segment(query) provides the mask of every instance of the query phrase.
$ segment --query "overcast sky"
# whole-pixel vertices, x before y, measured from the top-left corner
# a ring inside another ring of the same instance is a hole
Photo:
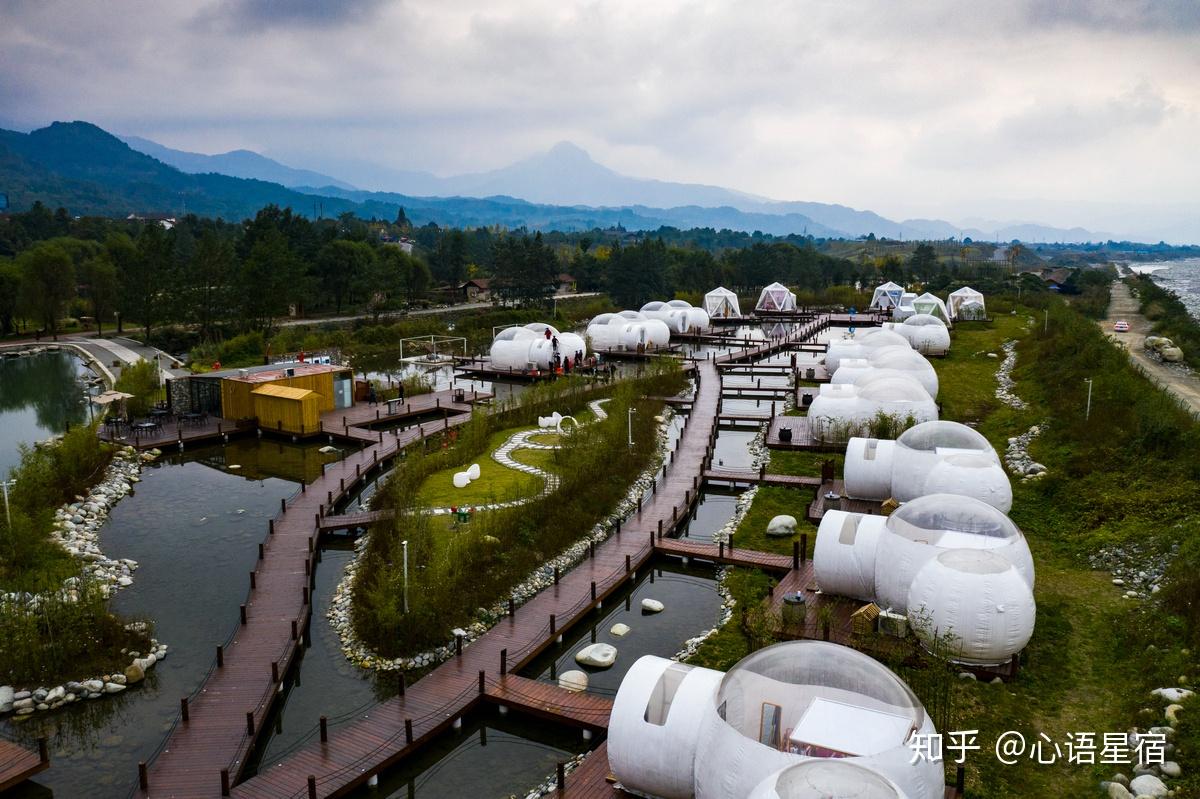
[[[607,165],[630,175],[721,185],[775,198],[839,202],[899,217],[1028,219],[1097,228],[1131,204],[1166,217],[1165,205],[1196,204],[1200,172],[1200,2],[1156,0],[1029,2],[726,2],[521,0],[205,0],[201,2],[3,0],[0,6],[0,120],[26,129],[61,119],[86,119],[116,133],[146,136],[168,146],[209,153],[244,147],[339,177],[364,161],[443,174],[491,169],[569,139]]]

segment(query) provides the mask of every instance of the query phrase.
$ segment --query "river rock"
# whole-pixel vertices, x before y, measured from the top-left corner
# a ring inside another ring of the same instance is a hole
[[[572,692],[581,692],[587,689],[589,681],[588,676],[585,672],[578,670],[570,670],[560,674],[558,683],[560,688]]]
[[[615,662],[618,653],[616,648],[609,644],[598,643],[588,645],[576,653],[575,660],[582,665],[603,669],[611,667]]]
[[[644,598],[641,602],[641,608],[644,612],[651,613],[657,613],[663,611],[665,608],[664,604],[660,601],[650,598]]]
[[[771,519],[766,528],[766,535],[772,537],[783,537],[795,535],[797,525],[797,521],[795,517],[790,515],[777,515]]]
[[[123,677],[128,685],[136,684],[145,679],[145,671],[135,662],[125,668]]]
[[[1167,687],[1155,689],[1151,692],[1154,696],[1172,703],[1178,703],[1193,696],[1195,692],[1182,688]]]
[[[14,690],[12,686],[0,686],[0,714],[11,712],[13,708],[14,696]]]
[[[33,692],[33,698],[38,702],[42,702],[46,699],[48,692],[45,688],[39,688]]]
[[[617,637],[622,637],[626,635],[630,632],[630,627],[623,623],[616,623],[611,627],[609,633]]]
[[[1134,795],[1123,785],[1115,781],[1106,783],[1107,789],[1107,796],[1111,799],[1134,799]]]
[[[51,703],[58,701],[64,698],[66,694],[66,689],[62,686],[57,686],[48,691],[45,700],[46,702]]]
[[[1173,761],[1165,761],[1159,765],[1159,770],[1161,774],[1167,777],[1177,778],[1181,776],[1182,772],[1181,768],[1177,762]]]
[[[1164,712],[1164,716],[1172,726],[1178,723],[1178,713],[1184,709],[1182,705],[1175,703],[1168,705]]]
[[[109,682],[104,685],[104,693],[113,694],[121,692],[125,690],[125,686],[113,682]]]
[[[1157,776],[1146,774],[1137,777],[1131,781],[1130,787],[1135,796],[1164,797],[1168,795],[1168,788]]]
[[[110,676],[110,681],[119,685],[126,685],[126,679],[123,673],[121,674],[114,674]]]
[[[12,706],[14,710],[19,711],[26,709],[32,709],[35,705],[35,700],[31,697],[24,698],[14,701]]]

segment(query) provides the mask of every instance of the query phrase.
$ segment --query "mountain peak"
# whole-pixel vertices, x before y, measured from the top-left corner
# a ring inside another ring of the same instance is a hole
[[[589,163],[595,163],[587,151],[570,141],[563,140],[558,142],[554,145],[546,152],[546,156],[557,161],[573,161]]]

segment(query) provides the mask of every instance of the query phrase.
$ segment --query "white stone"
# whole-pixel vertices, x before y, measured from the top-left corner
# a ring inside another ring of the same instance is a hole
[[[795,517],[790,515],[777,515],[771,519],[766,529],[767,536],[777,537],[790,536],[795,534],[797,525],[797,521]]]
[[[581,692],[587,689],[589,681],[588,676],[585,672],[578,670],[569,670],[559,675],[558,683],[560,688],[573,692]]]
[[[49,702],[55,702],[62,699],[66,696],[66,689],[62,686],[57,686],[48,691],[44,701]]]
[[[1180,777],[1182,772],[1181,768],[1177,762],[1173,761],[1165,761],[1159,765],[1159,770],[1164,776],[1176,778]]]
[[[1134,799],[1133,794],[1124,786],[1117,782],[1109,782],[1107,786],[1107,796],[1111,799]]]
[[[104,693],[114,694],[125,690],[126,686],[111,682],[109,682],[104,685]]]
[[[663,611],[665,607],[663,603],[657,600],[649,598],[644,598],[641,602],[641,607],[644,612],[651,613],[657,613]]]
[[[630,627],[623,623],[615,623],[610,629],[610,634],[617,637],[622,637],[630,632]]]
[[[1193,696],[1194,692],[1190,690],[1181,688],[1168,687],[1155,689],[1150,693],[1155,696],[1169,702],[1176,703]]]
[[[616,648],[609,644],[598,643],[588,645],[576,653],[575,660],[582,665],[598,668],[609,668],[614,664],[618,653]]]
[[[103,680],[88,680],[83,683],[84,687],[91,693],[97,692],[102,690],[104,686]]]
[[[13,708],[14,696],[14,688],[11,686],[0,686],[0,714],[11,712]]]
[[[1131,792],[1137,796],[1163,797],[1168,795],[1168,789],[1161,779],[1154,775],[1147,774],[1136,777],[1130,783]]]

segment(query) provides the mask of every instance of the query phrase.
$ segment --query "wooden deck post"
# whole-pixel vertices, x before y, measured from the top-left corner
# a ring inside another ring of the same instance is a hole
[[[485,693],[485,670],[478,670],[478,691],[481,696]]]
[[[597,593],[596,582],[593,580],[590,585],[590,595],[593,602],[596,600]]]
[[[502,648],[500,654],[500,675],[503,676],[507,674],[507,648]]]
[[[273,685],[278,685],[280,681],[279,665],[277,661],[273,661],[271,664],[271,677]]]
[[[808,538],[807,533],[801,533],[800,551],[800,555],[802,563],[807,561]]]
[[[318,795],[317,793],[316,780],[315,776],[310,774],[307,778],[307,793],[308,799],[317,799]]]
[[[462,653],[462,638],[463,638],[461,634],[456,634],[455,639],[455,643],[456,657],[461,657]]]
[[[246,719],[247,735],[253,737],[255,728],[254,721],[254,716],[253,711],[246,711]]]
[[[328,736],[327,717],[323,715],[319,717],[320,733],[320,743],[328,743]]]
[[[792,564],[792,570],[799,570],[800,560],[800,542],[796,541],[793,541]]]
[[[556,772],[557,782],[557,788],[560,793],[565,791],[565,765],[561,762],[557,764]]]
[[[189,721],[189,716],[188,697],[181,697],[180,702],[181,721],[185,723]]]
[[[556,566],[553,573],[553,583],[556,587],[559,583],[560,577],[560,569]]]
[[[246,605],[242,604],[240,607],[240,622],[243,626],[247,624],[247,612]]]
[[[549,619],[549,623],[550,635],[554,636],[556,632],[556,614],[550,614]]]
[[[629,554],[625,554],[625,569],[627,573],[631,571],[631,558]]]
[[[250,575],[250,588],[252,591],[256,589],[256,572],[251,570]]]
[[[413,741],[413,724],[411,718],[406,718],[404,723],[405,725],[405,739],[407,745],[411,745]]]
[[[221,769],[220,773],[221,785],[221,796],[225,797],[230,795],[230,777],[228,769]]]
[[[510,618],[515,617],[516,606],[515,603],[515,598],[510,596],[508,601],[509,607],[509,612]]]
[[[224,666],[223,646],[218,645],[216,649],[216,664],[219,669]]]

